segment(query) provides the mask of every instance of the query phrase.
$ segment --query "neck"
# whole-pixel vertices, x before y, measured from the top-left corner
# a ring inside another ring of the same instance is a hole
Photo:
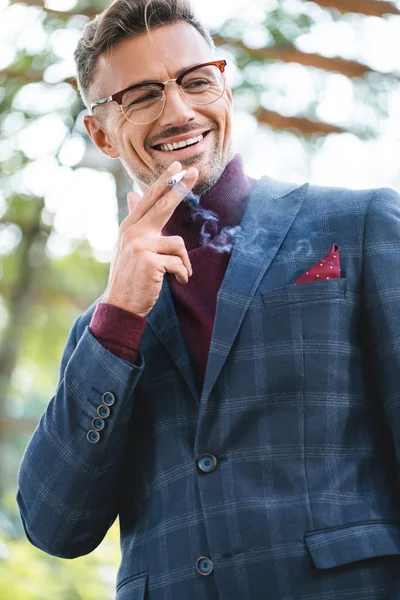
[[[247,204],[249,193],[255,182],[244,174],[242,157],[237,154],[228,164],[218,180],[210,189],[199,197],[194,195],[188,196],[188,201],[182,201],[162,231],[163,235],[180,235],[184,239],[187,250],[190,251],[203,245],[204,231],[212,236],[218,235],[224,227],[233,227],[240,224]]]

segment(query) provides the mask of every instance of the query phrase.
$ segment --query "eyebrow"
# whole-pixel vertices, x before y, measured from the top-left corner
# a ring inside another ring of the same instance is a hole
[[[194,63],[193,65],[187,66],[184,67],[177,71],[175,79],[176,78],[178,78],[184,73],[192,68],[197,66],[203,63]],[[145,80],[138,82],[132,83],[127,87],[139,86],[149,84],[149,83],[160,82],[159,80],[153,79],[151,80]]]

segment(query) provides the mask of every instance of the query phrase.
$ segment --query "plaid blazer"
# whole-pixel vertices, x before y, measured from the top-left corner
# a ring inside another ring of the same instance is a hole
[[[353,191],[304,185],[299,187],[263,177],[253,190],[218,298],[216,316],[203,389],[198,393],[167,282],[148,319],[137,365],[128,364],[105,350],[88,331],[93,306],[75,322],[64,352],[58,388],[30,441],[20,467],[18,501],[26,534],[32,543],[50,554],[69,559],[91,552],[98,545],[117,516],[120,521],[122,558],[117,584],[117,600],[392,600],[400,598],[400,201],[398,194],[388,189]],[[340,245],[341,278],[296,285],[292,283],[335,244]]]

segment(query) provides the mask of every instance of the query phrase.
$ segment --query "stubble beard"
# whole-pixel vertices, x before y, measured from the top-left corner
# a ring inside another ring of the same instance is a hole
[[[206,165],[201,167],[199,179],[196,184],[192,189],[193,193],[199,196],[203,195],[213,187],[222,174],[226,166],[233,157],[232,144],[230,143],[228,149],[226,158],[224,161],[219,145],[215,142],[212,148]],[[153,174],[137,171],[133,174],[129,169],[127,164],[120,158],[121,162],[131,177],[138,182],[140,187],[144,186],[149,187],[154,184],[157,179],[159,179],[166,169],[165,165],[156,162]],[[192,166],[196,168],[202,155],[194,156],[180,161],[184,170]]]

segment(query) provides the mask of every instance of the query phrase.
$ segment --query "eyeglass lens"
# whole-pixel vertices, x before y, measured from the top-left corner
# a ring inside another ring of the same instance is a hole
[[[123,95],[121,107],[126,119],[131,122],[137,124],[144,124],[149,123],[155,120],[161,115],[165,102],[165,96],[164,91],[154,84],[147,84],[140,87],[129,90]],[[180,87],[182,93],[186,99],[195,104],[202,105],[211,104],[217,100],[223,95],[225,88],[225,78],[216,65],[208,65],[192,71],[183,77]]]

